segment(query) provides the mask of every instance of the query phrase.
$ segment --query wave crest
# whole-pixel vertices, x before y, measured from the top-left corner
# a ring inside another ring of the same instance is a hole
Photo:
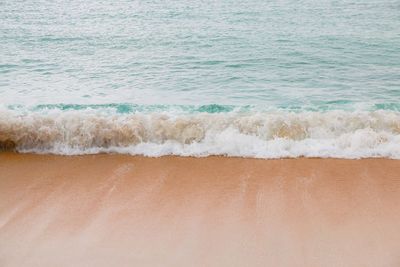
[[[5,150],[15,149],[22,152],[54,153],[59,154],[80,154],[106,152],[138,154],[150,156],[172,155],[195,156],[221,155],[268,158],[291,157],[340,157],[344,158],[383,157],[400,158],[400,113],[392,111],[354,112],[339,111],[294,113],[290,112],[246,113],[234,112],[209,114],[201,113],[177,115],[165,113],[107,114],[91,110],[39,112],[23,114],[10,110],[1,110],[0,115],[0,149]]]

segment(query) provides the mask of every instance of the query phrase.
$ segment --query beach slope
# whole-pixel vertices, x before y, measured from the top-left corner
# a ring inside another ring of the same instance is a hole
[[[400,161],[385,159],[343,160],[339,159],[287,159],[271,160],[215,157],[199,158],[170,157],[150,158],[135,156],[103,154],[80,156],[63,156],[5,153],[0,153],[0,266],[400,266]]]

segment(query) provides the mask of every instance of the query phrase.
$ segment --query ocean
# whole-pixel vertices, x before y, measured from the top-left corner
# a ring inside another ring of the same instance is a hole
[[[14,149],[20,152],[49,153],[67,155],[105,153],[125,153],[134,155],[157,156],[167,155],[196,156],[218,155],[262,158],[307,157],[359,158],[372,157],[400,158],[400,2],[396,0],[341,0],[263,1],[259,0],[151,1],[96,1],[4,0],[0,5],[0,150]]]

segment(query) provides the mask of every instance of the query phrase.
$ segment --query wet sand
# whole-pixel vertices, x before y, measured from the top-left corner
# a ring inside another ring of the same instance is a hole
[[[72,157],[7,153],[0,153],[0,266],[400,266],[400,161],[384,159],[347,160],[333,159],[293,159],[265,160],[217,157],[199,158],[166,157],[150,158],[119,155],[93,155]]]

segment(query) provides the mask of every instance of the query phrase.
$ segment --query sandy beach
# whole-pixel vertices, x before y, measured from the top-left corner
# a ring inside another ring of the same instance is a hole
[[[82,156],[64,156],[0,153],[0,266],[400,266],[400,161],[385,159],[345,160],[337,159],[291,159],[265,160],[215,157],[199,158],[170,157],[148,158],[135,156],[102,154]]]

